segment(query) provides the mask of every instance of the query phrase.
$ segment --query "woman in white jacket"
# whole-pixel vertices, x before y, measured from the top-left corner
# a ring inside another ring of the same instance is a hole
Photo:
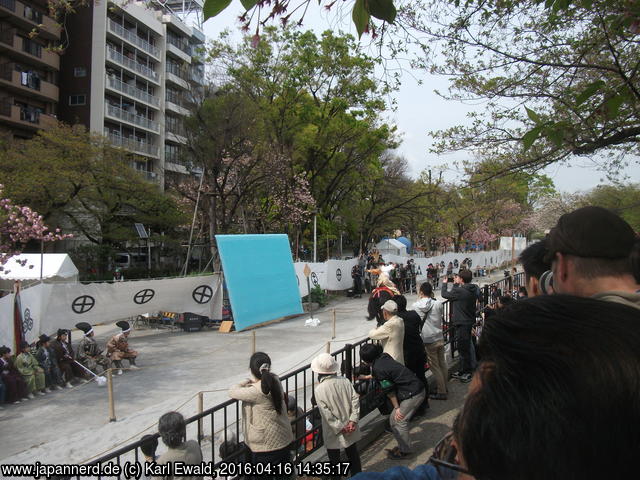
[[[358,425],[360,400],[351,383],[347,378],[337,375],[338,365],[335,359],[328,353],[323,353],[314,358],[311,364],[312,371],[318,374],[319,383],[314,389],[314,397],[322,418],[322,432],[330,463],[334,465],[340,464],[340,450],[344,448],[350,465],[348,473],[351,477],[361,471],[361,464],[356,442],[362,437]],[[339,478],[344,471],[334,472],[333,478]]]
[[[253,465],[264,464],[280,465],[291,462],[290,445],[293,440],[291,425],[288,416],[282,387],[279,378],[271,372],[271,359],[265,352],[255,352],[250,359],[250,368],[253,378],[233,387],[229,391],[229,396],[234,399],[241,400],[243,412],[242,417],[244,440],[251,451],[251,457]],[[259,478],[288,478],[288,475],[266,475]]]
[[[444,352],[444,339],[442,331],[443,309],[443,303],[435,298],[433,292],[433,288],[429,281],[421,284],[418,294],[419,299],[412,305],[412,309],[416,311],[421,316],[423,323],[421,334],[427,355],[428,361],[432,372],[436,381],[437,387],[436,393],[430,393],[429,398],[436,400],[446,400],[448,393],[447,387],[448,369],[445,359]]]

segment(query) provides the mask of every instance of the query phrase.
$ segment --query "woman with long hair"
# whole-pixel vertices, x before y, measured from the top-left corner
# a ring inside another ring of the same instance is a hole
[[[254,465],[263,464],[282,465],[291,461],[290,446],[293,440],[293,435],[287,412],[283,390],[279,379],[271,370],[271,359],[265,352],[256,352],[251,356],[249,367],[253,378],[231,388],[228,393],[231,398],[242,401],[244,441],[252,452],[251,458]],[[285,475],[260,475],[260,478],[289,478]]]

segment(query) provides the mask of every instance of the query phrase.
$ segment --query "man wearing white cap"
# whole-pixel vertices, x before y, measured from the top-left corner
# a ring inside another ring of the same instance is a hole
[[[356,442],[360,440],[361,434],[358,425],[359,418],[360,400],[350,381],[345,377],[337,375],[338,365],[334,357],[327,353],[323,353],[314,358],[311,364],[311,370],[317,374],[319,383],[314,389],[314,397],[322,418],[322,431],[324,443],[327,449],[329,460],[333,465],[338,465],[340,461],[340,449],[344,449],[350,464],[348,472],[333,472],[337,473],[348,473],[351,477],[361,471],[361,464]],[[333,477],[340,478],[340,474]]]
[[[392,300],[389,300],[383,304],[381,309],[384,319],[384,323],[380,326],[370,331],[368,337],[374,340],[380,340],[383,348],[383,352],[388,354],[396,361],[404,365],[403,341],[404,337],[404,321],[396,315],[398,308],[396,302]]]
[[[116,325],[121,329],[121,333],[114,336],[106,344],[108,355],[111,360],[118,369],[117,374],[122,374],[122,360],[126,358],[129,360],[131,370],[132,369],[139,369],[135,364],[135,360],[138,354],[136,351],[130,349],[128,343],[128,338],[131,329],[129,323],[125,320],[116,322]]]

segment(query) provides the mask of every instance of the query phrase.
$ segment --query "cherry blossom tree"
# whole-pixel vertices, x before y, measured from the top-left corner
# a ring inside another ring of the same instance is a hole
[[[38,240],[42,242],[51,242],[71,237],[73,235],[67,234],[62,234],[59,228],[49,232],[49,228],[44,224],[42,216],[27,206],[21,206],[14,204],[12,200],[1,195],[4,187],[0,184],[0,270],[8,271],[5,266],[11,258],[21,253],[26,244],[30,241],[34,240]]]

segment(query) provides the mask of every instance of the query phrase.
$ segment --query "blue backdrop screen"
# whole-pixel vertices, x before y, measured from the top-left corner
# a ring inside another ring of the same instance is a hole
[[[287,234],[268,234],[266,235],[215,235],[220,255],[225,279],[231,304],[236,330],[242,330],[248,327],[289,315],[303,313],[302,306]]]

